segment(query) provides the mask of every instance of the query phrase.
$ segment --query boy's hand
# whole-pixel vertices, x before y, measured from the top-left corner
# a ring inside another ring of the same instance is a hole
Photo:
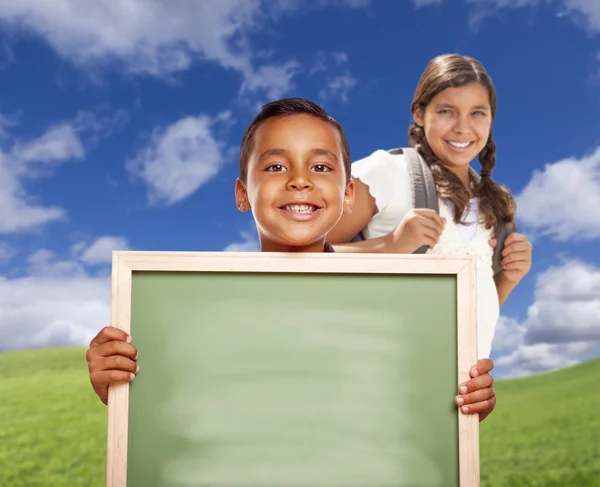
[[[121,329],[111,326],[102,329],[92,341],[86,355],[91,383],[95,392],[105,405],[108,401],[108,384],[127,382],[133,380],[140,369],[135,361],[138,353],[136,347],[130,343],[131,337]]]
[[[496,398],[493,386],[493,378],[489,373],[494,367],[493,361],[489,359],[482,359],[471,369],[470,374],[473,378],[459,386],[459,395],[456,396],[455,401],[463,413],[468,414],[479,413],[479,422],[483,421],[493,410],[496,404]]]

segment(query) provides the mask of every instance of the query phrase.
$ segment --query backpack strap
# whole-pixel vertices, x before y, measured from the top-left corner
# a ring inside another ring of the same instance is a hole
[[[512,224],[505,223],[500,225],[496,232],[495,237],[497,242],[493,252],[492,263],[492,268],[495,275],[498,272],[502,272],[503,270],[501,263],[502,259],[502,252],[504,248],[504,243],[506,239],[510,234],[515,232],[516,230],[514,223]],[[477,184],[480,180],[480,176],[474,169],[470,168],[470,172],[472,177]]]
[[[412,184],[412,190],[413,208],[422,208],[431,209],[439,213],[439,205],[437,192],[433,176],[427,164],[420,155],[415,148],[399,148],[388,151],[392,154],[404,154],[408,170]],[[423,245],[412,253],[425,254],[429,247],[427,245]]]

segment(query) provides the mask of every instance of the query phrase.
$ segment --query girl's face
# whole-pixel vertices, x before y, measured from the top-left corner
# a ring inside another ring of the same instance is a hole
[[[470,162],[480,153],[487,143],[491,128],[492,121],[491,110],[488,93],[483,85],[475,82],[456,88],[449,88],[437,94],[431,101],[423,112],[413,114],[415,122],[424,128],[426,138],[430,147],[435,154],[448,169],[460,176],[467,174]]]

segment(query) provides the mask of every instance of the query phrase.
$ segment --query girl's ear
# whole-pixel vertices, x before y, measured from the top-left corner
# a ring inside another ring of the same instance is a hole
[[[418,106],[413,113],[413,120],[416,125],[422,127],[424,126],[424,113],[423,108],[419,107]]]
[[[346,186],[344,197],[344,213],[351,214],[353,208],[355,196],[355,187],[353,179],[351,179]]]
[[[236,206],[241,212],[245,212],[250,209],[250,205],[248,201],[248,196],[247,191],[243,182],[239,178],[236,180],[235,191]]]

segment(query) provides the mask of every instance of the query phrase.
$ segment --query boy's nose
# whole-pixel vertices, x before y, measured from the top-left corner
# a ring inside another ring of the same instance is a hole
[[[307,175],[303,173],[299,172],[297,173],[293,173],[288,183],[288,189],[295,190],[301,190],[308,189],[312,187],[312,183]]]

